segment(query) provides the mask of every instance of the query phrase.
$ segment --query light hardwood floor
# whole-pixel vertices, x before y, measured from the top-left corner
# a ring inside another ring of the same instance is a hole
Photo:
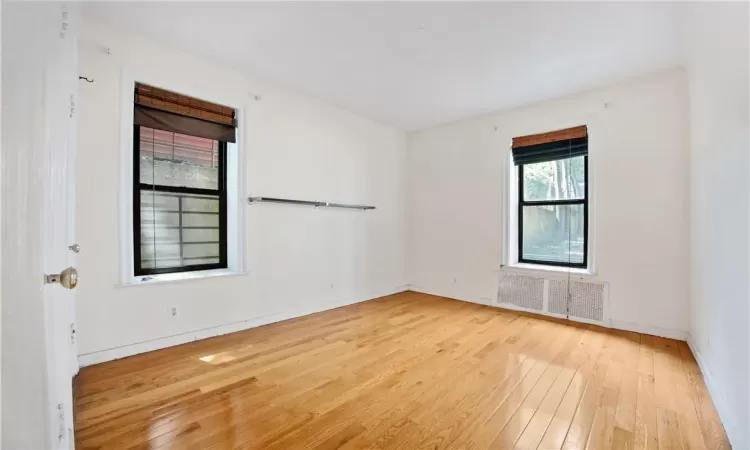
[[[430,449],[538,448],[706,449],[730,448],[692,353],[684,342],[555,320],[410,292],[86,368],[76,380],[76,448],[245,449],[347,448]]]

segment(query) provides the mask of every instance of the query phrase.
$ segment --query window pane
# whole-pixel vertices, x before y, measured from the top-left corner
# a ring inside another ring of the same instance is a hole
[[[582,264],[584,260],[584,210],[583,205],[523,206],[523,228],[522,259],[535,261],[556,262]]]
[[[584,156],[533,164],[527,164],[523,166],[524,201],[544,200],[583,199],[585,191],[584,162]]]
[[[199,229],[185,229],[182,231],[183,235],[183,242],[219,242],[219,229]]]
[[[208,264],[218,264],[220,260],[220,233],[219,200],[218,196],[186,194],[141,190],[141,268],[164,268]]]
[[[140,179],[141,183],[169,186],[211,189],[218,189],[218,141],[143,127],[140,127]]]
[[[183,245],[183,254],[185,258],[196,258],[215,257],[219,257],[219,243],[212,244],[198,243],[188,243]]]

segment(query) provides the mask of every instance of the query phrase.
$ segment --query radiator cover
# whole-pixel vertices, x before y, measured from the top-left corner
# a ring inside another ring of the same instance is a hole
[[[579,276],[571,276],[569,280],[567,275],[561,272],[560,276],[546,275],[535,275],[501,270],[499,274],[497,295],[496,300],[498,306],[535,312],[558,317],[566,317],[572,320],[608,325],[608,285],[604,282],[584,279]]]

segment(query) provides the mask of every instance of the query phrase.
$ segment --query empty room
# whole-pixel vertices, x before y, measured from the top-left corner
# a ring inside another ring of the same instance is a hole
[[[2,323],[1,449],[655,449],[750,449],[750,3],[744,2],[2,2]]]

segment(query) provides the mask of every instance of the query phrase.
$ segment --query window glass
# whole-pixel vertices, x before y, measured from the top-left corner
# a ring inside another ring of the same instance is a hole
[[[219,188],[219,174],[218,165],[219,145],[218,141],[144,127],[140,127],[140,183],[179,187],[211,189],[215,190]]]
[[[523,206],[523,227],[522,258],[528,260],[580,264],[584,262],[584,216],[583,205],[579,204],[572,205],[557,205]]]
[[[532,164],[524,164],[523,171],[524,201],[583,199],[585,194],[584,156]]]
[[[218,264],[220,260],[220,201],[218,195],[202,195],[154,191],[143,189],[141,193],[140,227],[141,249],[141,268],[156,268],[179,267],[208,264]]]

